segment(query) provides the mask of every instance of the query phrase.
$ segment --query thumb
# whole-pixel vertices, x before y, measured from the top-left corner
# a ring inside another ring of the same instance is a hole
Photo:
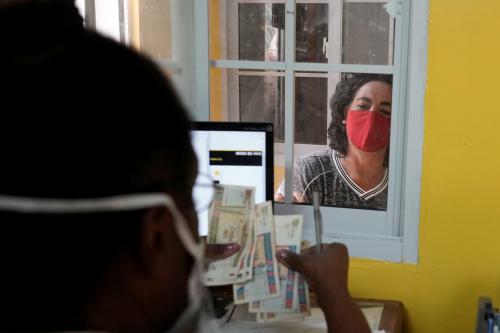
[[[238,252],[240,250],[240,246],[236,243],[229,243],[227,244],[206,244],[205,251],[205,257],[210,260],[221,260],[231,256]]]
[[[281,250],[276,253],[278,261],[289,268],[298,272],[303,273],[304,264],[302,256],[293,252],[285,250]]]

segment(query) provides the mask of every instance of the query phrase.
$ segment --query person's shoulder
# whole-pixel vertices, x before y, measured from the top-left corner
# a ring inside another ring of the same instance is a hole
[[[297,160],[299,164],[312,165],[314,165],[320,163],[322,164],[331,163],[332,155],[335,152],[331,149],[329,148],[309,153],[306,154],[301,156]]]

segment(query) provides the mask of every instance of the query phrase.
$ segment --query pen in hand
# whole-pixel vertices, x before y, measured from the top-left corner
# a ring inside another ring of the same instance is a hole
[[[316,191],[313,191],[312,196],[313,206],[313,210],[315,226],[316,241],[318,254],[321,253],[322,249],[322,236],[323,230],[322,219],[320,209],[320,192]]]

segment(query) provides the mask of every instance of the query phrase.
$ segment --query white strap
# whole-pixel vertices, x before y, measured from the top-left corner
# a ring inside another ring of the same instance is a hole
[[[0,211],[7,211],[23,213],[78,213],[105,212],[128,211],[164,205],[167,200],[168,196],[162,193],[152,193],[150,194],[135,194],[118,196],[105,198],[87,199],[56,199],[34,198],[7,196],[0,195]]]

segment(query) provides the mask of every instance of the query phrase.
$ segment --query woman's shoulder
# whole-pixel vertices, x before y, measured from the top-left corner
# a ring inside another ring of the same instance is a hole
[[[333,162],[332,157],[335,152],[330,148],[322,150],[313,152],[301,156],[297,159],[297,163],[300,164],[305,165],[330,164]]]

